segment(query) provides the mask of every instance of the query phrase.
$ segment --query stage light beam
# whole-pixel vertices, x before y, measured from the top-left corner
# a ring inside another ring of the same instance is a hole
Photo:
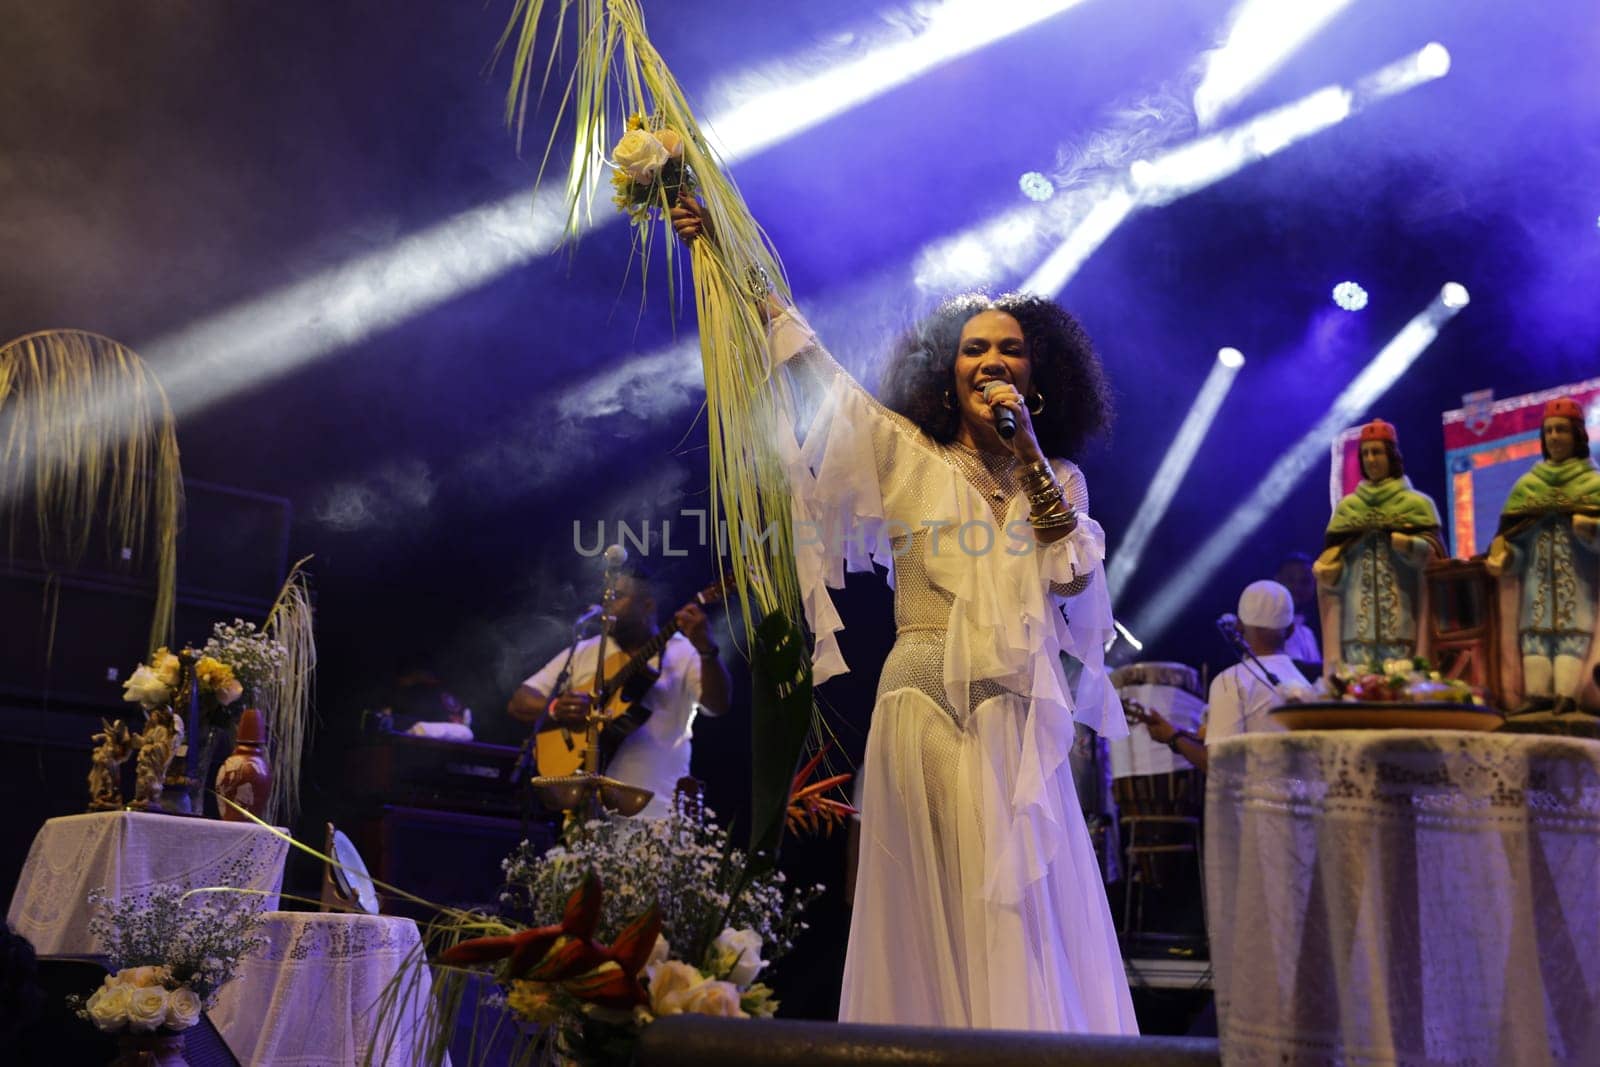
[[[1184,559],[1182,568],[1139,613],[1133,625],[1149,642],[1161,636],[1229,559],[1281,504],[1316,460],[1326,454],[1329,439],[1354,422],[1403,375],[1437,337],[1444,325],[1466,305],[1447,303],[1444,290],[1400,330],[1338,396],[1325,414],[1289,451],[1281,455],[1253,491],[1205,541],[1194,554]],[[1218,598],[1220,602],[1231,603],[1233,593]]]
[[[1024,289],[1055,297],[1124,219],[1140,208],[1165,205],[1233,175],[1240,170],[1340,122],[1370,104],[1440,76],[1449,64],[1440,64],[1432,44],[1365,77],[1352,86],[1331,85],[1251,119],[1181,145],[1155,157],[1137,160],[1129,165],[1123,183],[1107,182],[1100,193],[1101,201],[1089,208],[1040,267],[1022,284]]]
[[[1167,511],[1237,374],[1245,361],[1242,353],[1232,346],[1218,351],[1216,359],[1149,485],[1124,538],[1113,555],[1107,571],[1108,588],[1114,605],[1141,561],[1153,532]]]
[[[529,195],[523,191],[463,212],[401,240],[233,306],[135,347],[158,371],[180,416],[281,376],[334,351],[349,347],[556,250],[567,218],[563,190],[554,183]],[[703,124],[730,166],[954,60],[1062,14],[1084,0],[945,0],[915,7],[915,33],[811,72],[786,69],[781,77],[751,74],[748,91],[737,92]],[[606,209],[593,216],[579,208],[584,228],[621,217]]]
[[[1297,0],[1291,4],[1280,0],[1243,0],[1231,14],[1227,36],[1223,44],[1206,55],[1201,80],[1193,95],[1195,114],[1201,129],[1209,128],[1224,113],[1270,77],[1292,55],[1349,4],[1351,0]]]

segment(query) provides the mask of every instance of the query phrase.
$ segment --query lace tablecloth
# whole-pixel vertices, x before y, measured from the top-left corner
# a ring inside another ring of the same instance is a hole
[[[100,886],[115,900],[165,883],[188,888],[226,886],[267,892],[263,907],[277,908],[289,842],[258,825],[150,813],[111,811],[48,819],[35,837],[11,901],[7,920],[43,955],[89,955],[99,951],[88,933],[88,892]]]
[[[210,1011],[211,1018],[241,1063],[296,1067],[362,1064],[370,1047],[374,1065],[421,1065],[426,1042],[421,1023],[431,987],[426,968],[412,969],[405,980],[390,989],[391,980],[420,953],[420,936],[413,920],[387,916],[293,912],[272,912],[265,916],[261,932],[267,945],[243,961],[235,979],[223,988]],[[386,991],[396,1007],[378,1012]]]
[[[1223,1057],[1232,1064],[1600,1064],[1600,743],[1567,738],[1395,730],[1246,734],[1209,747],[1206,868],[1210,933]]]

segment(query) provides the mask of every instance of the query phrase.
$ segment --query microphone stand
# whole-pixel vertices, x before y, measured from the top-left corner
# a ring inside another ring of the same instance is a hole
[[[520,806],[521,824],[521,838],[527,839],[532,816],[534,797],[534,789],[526,787],[536,769],[534,748],[537,731],[531,729],[523,744],[512,773],[522,799]],[[571,670],[577,647],[581,642],[584,619],[580,619],[574,626],[572,638],[558,676],[552,687],[551,700],[565,693],[570,682]]]
[[[599,737],[603,706],[608,697],[604,675],[607,641],[614,636],[612,632],[616,617],[617,583],[621,561],[615,566],[607,566],[602,604],[602,626],[596,648],[595,674],[592,684],[592,702],[586,729],[587,746],[582,770],[567,776],[537,776],[530,780],[533,790],[551,807],[558,810],[581,811],[583,819],[599,818],[607,807],[624,815],[638,814],[654,795],[652,791],[632,786],[600,774],[599,766]]]
[[[1224,623],[1219,620],[1218,627],[1226,639],[1240,655],[1242,660],[1247,660],[1258,669],[1258,676],[1263,678],[1280,700],[1285,699],[1280,687],[1280,679],[1265,666],[1234,625]]]

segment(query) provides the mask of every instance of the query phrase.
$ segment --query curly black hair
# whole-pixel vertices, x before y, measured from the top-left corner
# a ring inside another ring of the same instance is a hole
[[[946,404],[946,392],[952,389],[954,368],[961,332],[967,321],[983,311],[996,310],[1011,315],[1021,326],[1031,364],[1032,388],[1044,396],[1045,408],[1031,419],[1042,449],[1047,455],[1074,459],[1089,441],[1109,429],[1113,418],[1111,395],[1098,357],[1080,322],[1054,302],[1032,294],[1008,293],[994,298],[982,293],[966,293],[944,301],[924,322],[898,338],[892,349],[879,391],[883,404],[910,419],[937,443],[955,440],[962,416]]]
[[[1590,456],[1590,441],[1584,420],[1567,418],[1573,429],[1574,437],[1574,449],[1572,455],[1577,458],[1584,458]],[[1542,458],[1546,461],[1550,461],[1551,457],[1545,433],[1541,422],[1540,441]]]

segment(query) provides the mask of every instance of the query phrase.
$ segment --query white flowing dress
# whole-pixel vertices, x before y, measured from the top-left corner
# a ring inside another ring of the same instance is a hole
[[[771,323],[771,359],[784,368],[779,439],[787,452],[795,504],[797,565],[815,646],[814,677],[818,683],[847,669],[836,645],[841,623],[825,587],[842,585],[844,568],[886,567],[895,590],[897,638],[882,670],[861,773],[862,841],[839,1018],[847,1022],[1132,1034],[1137,1027],[1106,896],[1068,765],[1076,718],[1109,737],[1126,735],[1125,721],[1102,661],[1113,622],[1103,574],[1104,532],[1089,516],[1086,485],[1075,464],[1052,461],[1080,520],[1072,535],[1046,547],[1034,543],[1014,459],[936,443],[871,397],[820,347],[803,319],[791,311]],[[1076,695],[1065,680],[1062,652],[1083,663]]]

